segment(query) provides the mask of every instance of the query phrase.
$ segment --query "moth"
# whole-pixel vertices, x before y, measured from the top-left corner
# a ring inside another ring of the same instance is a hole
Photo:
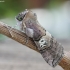
[[[46,34],[46,30],[42,27],[40,25],[37,20],[37,15],[31,11],[26,9],[24,12],[19,13],[19,14],[16,18],[21,31],[22,31],[29,37],[33,38],[34,42],[35,41],[39,40],[42,36]]]
[[[61,44],[58,43],[51,34],[42,27],[39,23],[37,19],[37,16],[35,12],[34,14],[31,10],[27,10],[27,9],[23,12],[19,13],[16,17],[16,19],[20,28],[21,31],[25,33],[28,37],[32,38],[37,46],[38,49],[45,60],[50,66],[55,67],[59,62],[63,56],[64,52],[63,54],[63,46],[62,48]]]

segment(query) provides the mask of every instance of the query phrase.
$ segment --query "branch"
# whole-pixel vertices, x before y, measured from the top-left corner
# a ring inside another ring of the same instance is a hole
[[[14,28],[13,28],[2,22],[0,22],[0,33],[18,42],[36,51],[39,52],[37,48],[36,47],[35,43],[34,42],[30,37],[27,44],[26,42],[26,36],[27,38],[26,34],[25,34],[22,32]],[[66,70],[70,70],[70,52],[65,52],[64,56],[60,62],[59,64],[62,68]],[[10,28],[12,35],[13,33],[13,38],[11,35],[9,31]]]
[[[26,34],[25,34],[22,32],[16,29],[11,27],[6,24],[5,24],[2,22],[0,22],[0,33],[16,41],[24,45],[25,45],[30,48],[37,51],[39,50],[37,49],[35,44],[31,38],[30,37],[28,43],[26,43],[26,38],[27,38]],[[13,34],[13,38],[11,35],[9,31],[10,29],[11,31],[11,33]]]

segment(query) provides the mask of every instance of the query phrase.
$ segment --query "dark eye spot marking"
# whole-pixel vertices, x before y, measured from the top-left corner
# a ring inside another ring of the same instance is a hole
[[[17,20],[22,21],[23,19],[23,17],[19,14],[16,18]]]
[[[17,20],[22,21],[24,18],[26,14],[23,14],[22,13],[18,14],[18,16],[16,18]]]
[[[43,42],[43,40],[40,41]]]
[[[48,44],[46,43],[45,41],[44,45]]]
[[[43,47],[42,44],[41,47]]]
[[[19,21],[22,21],[23,19],[23,17],[19,17]]]

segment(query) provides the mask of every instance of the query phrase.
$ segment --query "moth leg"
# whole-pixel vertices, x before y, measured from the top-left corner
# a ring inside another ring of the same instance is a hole
[[[22,31],[25,32],[26,35],[26,27],[25,23],[22,25],[24,26]],[[25,44],[27,44],[29,39],[29,38],[30,37],[26,36],[26,40]]]
[[[27,44],[29,39],[28,35],[26,38],[25,44]]]
[[[26,30],[26,26],[25,28],[26,40],[25,44],[27,44],[29,39],[29,38],[26,33],[27,33]]]
[[[28,43],[29,37],[26,35],[25,45]],[[26,34],[26,29],[24,32],[22,29],[21,33],[22,32]]]

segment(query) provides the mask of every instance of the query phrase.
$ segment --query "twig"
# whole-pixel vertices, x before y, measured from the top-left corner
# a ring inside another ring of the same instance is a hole
[[[39,50],[37,49],[35,44],[31,38],[30,37],[28,43],[26,43],[26,38],[27,36],[22,32],[16,29],[11,27],[6,24],[5,24],[2,22],[0,22],[0,33],[7,36],[7,37],[11,38],[16,41],[22,44],[27,46],[28,47],[37,51]],[[13,38],[11,35],[9,31],[10,28],[12,35],[13,33]]]

